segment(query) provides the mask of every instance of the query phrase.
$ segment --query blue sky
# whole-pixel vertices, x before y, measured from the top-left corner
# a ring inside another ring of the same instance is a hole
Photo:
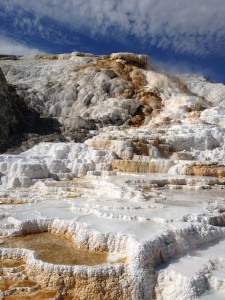
[[[131,52],[148,54],[154,63],[164,69],[173,72],[200,73],[217,82],[225,82],[225,0],[87,0],[0,0],[0,53],[5,54],[61,53],[66,53],[78,51],[102,54],[117,52]]]

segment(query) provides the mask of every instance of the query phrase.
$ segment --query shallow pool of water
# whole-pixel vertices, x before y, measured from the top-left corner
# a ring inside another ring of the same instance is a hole
[[[164,224],[148,221],[139,222],[134,220],[128,220],[130,221],[119,219],[110,219],[102,217],[99,217],[93,214],[88,214],[90,215],[85,215],[79,218],[77,221],[87,223],[91,229],[95,229],[97,231],[105,233],[113,232],[114,233],[122,233],[122,234],[134,236],[138,241],[143,242],[151,239],[157,236],[170,229],[171,230],[176,228],[176,225]]]
[[[0,246],[8,248],[23,248],[35,251],[37,258],[45,262],[56,264],[71,265],[88,265],[90,266],[108,263],[107,258],[107,252],[102,252],[90,251],[79,249],[68,239],[62,235],[58,235],[47,232],[46,233],[32,234],[20,237],[12,237],[2,238]]]

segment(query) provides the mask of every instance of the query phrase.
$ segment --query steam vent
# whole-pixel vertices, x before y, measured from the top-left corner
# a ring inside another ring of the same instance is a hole
[[[148,56],[129,53],[116,53],[102,56],[75,52],[70,54],[50,55],[40,55],[25,57],[3,57],[0,61],[0,284],[0,299],[109,300],[217,300],[225,299],[225,90],[225,85],[212,83],[199,75],[172,75],[164,73],[154,67]]]

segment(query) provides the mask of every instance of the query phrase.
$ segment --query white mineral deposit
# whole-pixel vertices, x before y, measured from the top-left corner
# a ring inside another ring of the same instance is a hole
[[[0,262],[0,299],[31,299],[122,300],[220,300],[225,298],[225,104],[225,85],[211,83],[199,75],[182,75],[172,76],[154,68],[148,56],[129,53],[117,53],[101,56],[76,52],[63,55],[40,55],[0,61],[0,96],[2,127],[0,137]],[[10,122],[5,119],[5,114],[11,115]]]

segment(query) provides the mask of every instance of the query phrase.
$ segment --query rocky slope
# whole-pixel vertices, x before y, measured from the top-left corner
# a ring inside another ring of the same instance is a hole
[[[20,152],[24,149],[30,148],[37,143],[41,141],[62,141],[66,140],[62,136],[60,132],[60,125],[56,119],[52,118],[46,117],[37,112],[34,108],[30,107],[24,102],[24,98],[19,96],[16,90],[15,86],[7,83],[1,69],[0,68],[1,76],[1,126],[2,130],[0,133],[0,143],[1,145],[0,152],[2,152],[10,149],[10,152]]]
[[[10,90],[7,84],[4,76],[1,69],[0,70],[0,108],[1,106],[0,113],[0,151],[2,152],[6,149],[6,145],[10,136],[19,131],[21,127],[22,119],[22,112],[18,104],[15,100],[13,93]]]
[[[0,279],[1,297],[27,297],[31,292],[33,297],[88,300],[99,299],[123,300],[171,299],[175,297],[180,300],[209,299],[207,293],[212,300],[225,295],[224,248],[225,200],[224,196],[225,174],[225,158],[224,85],[210,83],[198,76],[183,75],[175,77],[161,72],[154,67],[147,56],[128,53],[119,53],[103,56],[79,53],[72,54],[25,57],[15,60],[0,60],[0,66],[8,83],[7,85],[2,73],[0,86],[4,120],[1,139],[3,152],[6,147],[22,152],[18,155],[4,154],[0,156],[0,261],[0,273],[4,274]],[[53,255],[54,241],[66,238],[71,247],[84,252],[84,260],[93,256],[93,265],[66,262],[63,252],[56,252],[60,260],[49,260]],[[46,259],[38,255],[42,246],[30,249],[27,242],[42,238],[43,231],[49,238],[49,252]],[[100,251],[105,258],[101,263],[94,260]]]
[[[54,122],[58,122],[64,136],[69,140],[82,141],[91,136],[90,130],[100,130],[111,125],[116,126],[153,128],[163,127],[170,128],[167,135],[172,135],[179,130],[181,135],[191,135],[193,130],[199,135],[206,136],[206,132],[210,130],[210,145],[206,145],[207,149],[224,147],[220,137],[223,132],[224,123],[223,116],[223,85],[214,85],[203,80],[184,76],[180,78],[161,73],[149,64],[147,56],[124,53],[113,54],[109,56],[96,56],[79,53],[74,53],[66,55],[41,56],[13,61],[2,61],[1,67],[9,83],[13,84],[21,100],[25,102],[27,106],[38,113],[41,117],[53,118]],[[190,150],[191,145],[186,147],[180,146],[180,150]],[[177,144],[168,136],[167,141],[172,144]],[[213,129],[206,125],[214,125]],[[215,139],[220,140],[214,143]],[[219,128],[214,126],[218,124]]]

